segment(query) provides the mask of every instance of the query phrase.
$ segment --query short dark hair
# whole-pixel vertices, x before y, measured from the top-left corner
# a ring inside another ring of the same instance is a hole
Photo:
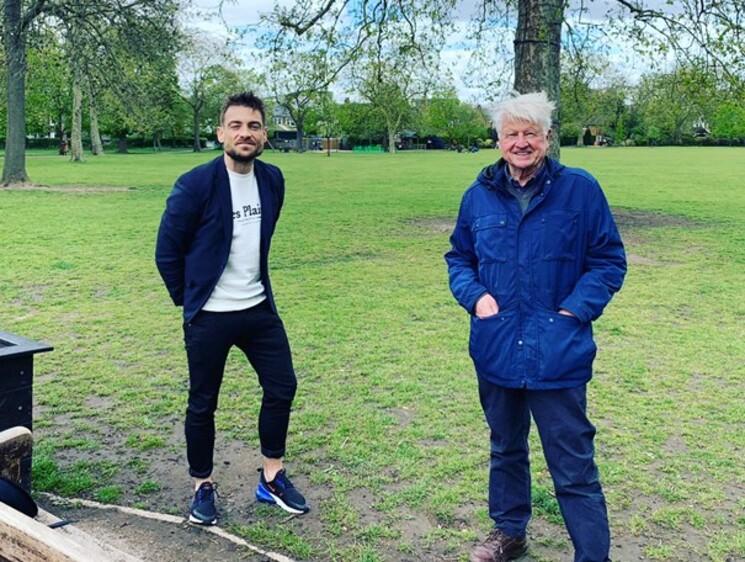
[[[251,91],[246,91],[228,96],[223,103],[220,114],[220,124],[223,125],[225,114],[228,108],[232,106],[241,106],[250,108],[260,112],[262,118],[262,122],[265,126],[266,122],[264,102]]]

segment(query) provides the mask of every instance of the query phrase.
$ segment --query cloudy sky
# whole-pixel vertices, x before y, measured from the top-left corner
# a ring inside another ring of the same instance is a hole
[[[460,0],[456,14],[457,20],[442,53],[442,67],[449,70],[458,94],[462,99],[477,103],[486,101],[483,88],[469,86],[469,68],[464,63],[470,56],[474,46],[466,39],[468,22],[481,0]],[[226,24],[231,27],[243,27],[258,23],[261,14],[270,12],[275,5],[290,5],[296,0],[225,0],[222,9],[223,21],[216,15],[206,16],[204,12],[215,12],[219,3],[215,0],[195,0],[195,7],[203,12],[190,19],[190,25],[203,31],[213,38],[228,38]],[[614,73],[634,82],[650,66],[635,53],[629,44],[616,35],[609,37],[598,37],[598,43],[602,42],[605,49],[605,55],[610,61]],[[582,17],[583,21],[598,23],[605,21],[609,9],[618,4],[613,0],[593,0],[584,2],[586,9]],[[262,66],[264,58],[260,49],[256,48],[249,37],[243,41],[239,51],[246,67]],[[505,30],[503,34],[495,33],[495,42],[500,42],[511,51],[513,30]],[[505,68],[509,75],[511,60],[500,58],[494,65],[502,64],[503,68],[493,68],[494,75],[502,75]],[[658,4],[663,4],[666,0],[647,0],[648,7]],[[509,78],[505,78],[502,91],[510,90]],[[339,87],[334,93],[339,99],[344,96],[343,90]],[[568,19],[572,19],[571,10],[567,14]],[[498,98],[502,92],[492,92]],[[493,49],[497,50],[496,43]]]

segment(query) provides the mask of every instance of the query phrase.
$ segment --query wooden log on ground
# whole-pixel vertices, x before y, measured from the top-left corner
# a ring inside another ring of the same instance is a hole
[[[21,463],[22,459],[30,457],[32,452],[33,440],[31,431],[25,427],[21,426],[17,426],[0,432],[0,476],[19,484],[21,480]]]
[[[138,559],[114,549],[104,548],[90,536],[83,533],[62,533],[26,516],[0,502],[0,562],[137,562]]]

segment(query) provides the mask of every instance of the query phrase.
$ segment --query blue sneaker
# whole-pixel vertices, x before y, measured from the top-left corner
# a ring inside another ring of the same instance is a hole
[[[256,491],[256,499],[260,502],[277,505],[287,512],[295,514],[302,514],[307,513],[310,509],[304,497],[294,486],[287,476],[284,469],[280,470],[271,482],[266,481],[264,475],[263,470],[259,469],[260,476],[258,485]]]
[[[215,525],[217,521],[217,511],[215,505],[216,487],[210,482],[203,482],[196,491],[190,506],[190,510],[189,521],[196,524],[203,525]]]

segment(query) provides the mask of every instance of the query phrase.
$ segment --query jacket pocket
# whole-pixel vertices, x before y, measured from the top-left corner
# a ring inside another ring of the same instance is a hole
[[[539,347],[541,356],[539,380],[551,380],[581,378],[588,376],[596,353],[596,346],[593,340],[591,324],[581,322],[576,318],[549,311],[539,311],[537,315],[540,329],[540,338]]]
[[[506,213],[482,216],[475,219],[472,225],[472,231],[474,238],[475,251],[480,263],[497,262],[506,262],[509,254],[508,217]]]
[[[541,219],[540,253],[542,260],[576,260],[578,256],[579,238],[579,212],[572,210],[555,210],[547,213]]]
[[[516,345],[517,323],[517,311],[510,311],[500,312],[496,315],[483,319],[472,315],[471,322],[471,332],[469,342],[469,352],[474,363],[476,370],[479,374],[504,379],[512,378],[509,374],[515,370],[513,362],[513,353]]]

